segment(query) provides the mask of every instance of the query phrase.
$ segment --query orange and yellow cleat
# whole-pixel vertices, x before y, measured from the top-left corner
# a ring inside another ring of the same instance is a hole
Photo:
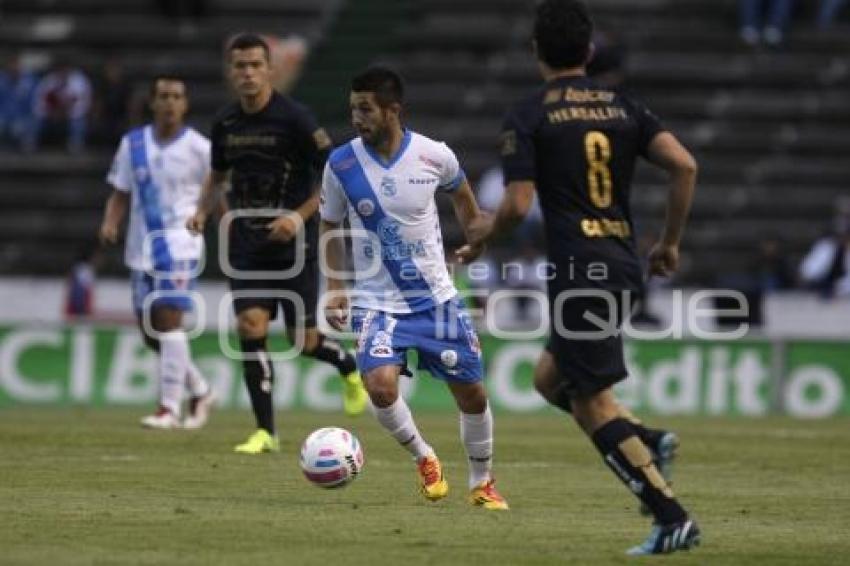
[[[495,488],[495,480],[491,478],[480,483],[471,489],[469,497],[469,502],[473,505],[482,507],[489,510],[509,510],[507,502],[498,492]]]
[[[418,471],[421,479],[420,490],[425,497],[431,501],[436,501],[445,497],[448,493],[448,484],[443,475],[441,463],[434,454],[420,458],[417,462]]]

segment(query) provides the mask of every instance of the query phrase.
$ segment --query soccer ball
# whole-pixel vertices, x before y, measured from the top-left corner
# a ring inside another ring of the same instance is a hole
[[[305,477],[315,485],[325,488],[343,487],[353,480],[361,473],[364,463],[364,455],[359,441],[353,434],[344,429],[336,427],[325,427],[312,432],[303,443],[300,456],[300,464]]]

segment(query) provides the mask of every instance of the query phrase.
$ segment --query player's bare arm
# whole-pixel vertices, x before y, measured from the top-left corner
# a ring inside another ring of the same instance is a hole
[[[649,147],[649,157],[652,162],[668,172],[670,180],[665,222],[660,241],[652,249],[649,256],[649,270],[652,275],[669,276],[678,269],[679,257],[679,246],[693,198],[697,173],[697,163],[688,150],[669,132],[661,132],[654,138]]]
[[[325,258],[325,265],[329,268],[330,272],[326,274],[327,284],[327,291],[331,296],[327,303],[326,314],[328,322],[337,330],[342,330],[347,323],[349,306],[345,282],[334,275],[344,270],[345,254],[344,244],[342,237],[324,238],[325,234],[340,229],[340,223],[329,222],[323,219],[320,223],[320,242],[324,242],[324,247],[319,251]]]
[[[481,241],[473,243],[471,237],[471,230],[480,224],[486,222],[484,215],[480,209],[468,181],[464,179],[452,196],[452,201],[456,216],[463,228],[468,243],[455,252],[460,263],[470,263],[485,250],[485,243]]]
[[[227,172],[212,170],[210,175],[205,179],[195,214],[187,221],[187,229],[194,234],[198,234],[202,233],[207,219],[210,213],[220,206],[222,195],[222,187],[227,179]]]
[[[467,238],[470,245],[483,245],[503,235],[509,234],[523,221],[532,205],[536,189],[534,181],[515,181],[508,184],[498,210],[494,216],[481,215],[467,227]]]
[[[102,243],[107,244],[117,244],[119,227],[129,208],[130,194],[116,189],[112,193],[107,201],[103,219],[99,232],[99,238]]]

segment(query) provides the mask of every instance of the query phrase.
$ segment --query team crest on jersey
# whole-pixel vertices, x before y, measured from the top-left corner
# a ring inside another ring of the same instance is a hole
[[[402,239],[400,233],[400,224],[392,218],[386,217],[381,220],[378,224],[377,230],[379,238],[384,244],[391,245],[399,243]]]
[[[146,182],[149,177],[149,170],[145,167],[138,167],[134,170],[134,174],[138,184],[142,184]]]
[[[370,199],[365,198],[358,201],[356,206],[357,210],[360,215],[365,217],[370,216],[374,213],[375,207],[374,202]]]
[[[445,367],[449,368],[453,368],[457,365],[458,361],[458,354],[456,350],[448,349],[442,351],[440,357],[442,362]]]
[[[392,177],[386,176],[382,178],[380,183],[381,191],[384,196],[391,197],[397,194],[396,180]]]
[[[392,346],[392,335],[384,330],[378,330],[375,334],[371,342],[372,346]]]

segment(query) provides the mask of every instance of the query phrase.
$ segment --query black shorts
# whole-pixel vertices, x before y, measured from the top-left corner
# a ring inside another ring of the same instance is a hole
[[[234,311],[237,315],[246,309],[258,307],[269,311],[271,321],[277,318],[278,306],[282,310],[284,322],[287,329],[302,328],[312,328],[316,326],[316,313],[318,297],[318,264],[316,260],[307,260],[302,271],[290,279],[229,279],[231,291],[269,291],[268,296],[260,293],[255,297],[235,298],[233,302]],[[271,266],[266,264],[244,267],[239,269],[263,271],[284,271],[288,266]],[[280,292],[292,293],[300,299],[303,308],[290,298],[277,296]]]
[[[587,297],[573,298],[563,302],[558,313],[551,311],[552,320],[549,339],[546,348],[553,356],[560,378],[564,380],[567,392],[572,396],[581,397],[591,396],[625,379],[627,375],[624,356],[622,335],[619,331],[625,310],[622,293],[613,293],[611,303],[603,299]],[[612,323],[603,329],[585,318],[585,312]],[[595,333],[597,337],[576,336],[577,333]],[[563,324],[557,325],[555,317],[559,317]],[[555,308],[555,301],[551,299],[550,304]],[[611,311],[612,305],[616,312]]]

